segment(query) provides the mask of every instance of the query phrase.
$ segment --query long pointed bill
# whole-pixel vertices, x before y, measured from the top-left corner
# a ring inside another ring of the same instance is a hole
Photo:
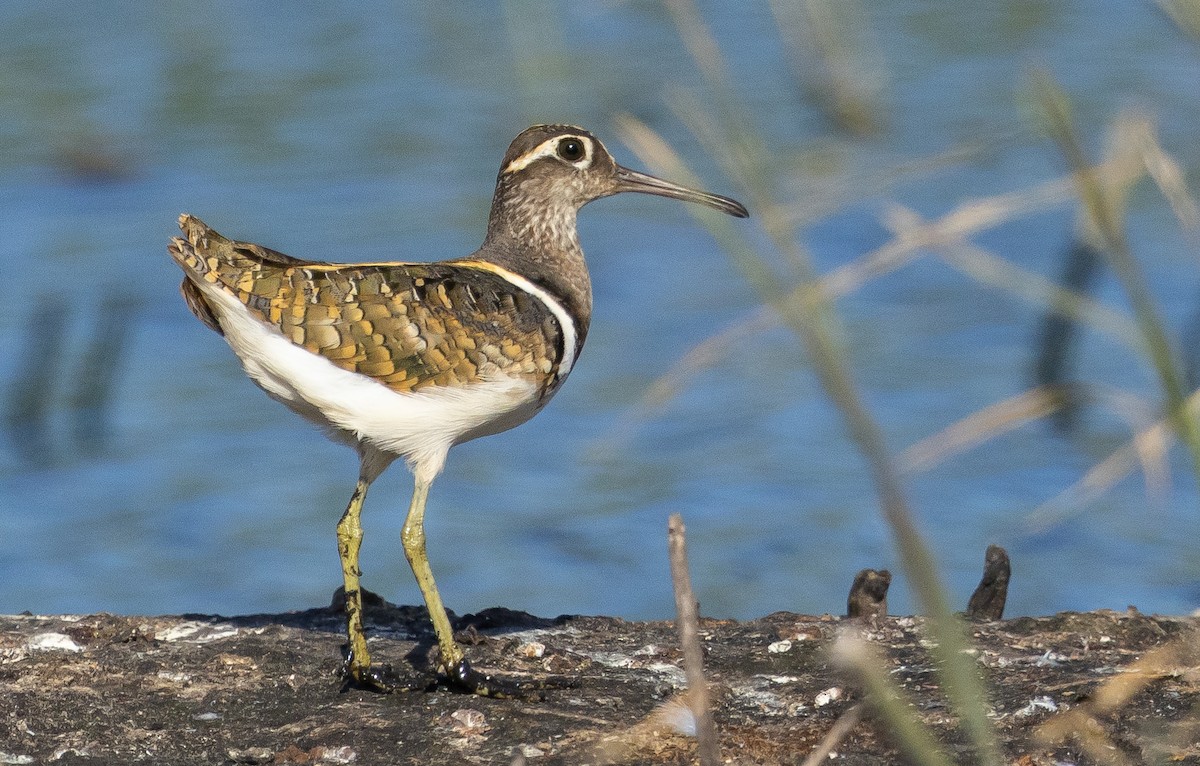
[[[730,198],[681,186],[649,175],[618,166],[616,172],[618,180],[617,191],[622,192],[635,192],[649,194],[702,204],[739,218],[745,218],[749,216],[747,209],[740,203]]]

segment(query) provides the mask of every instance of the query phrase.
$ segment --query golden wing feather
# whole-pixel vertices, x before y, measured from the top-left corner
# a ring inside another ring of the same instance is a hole
[[[213,311],[194,281],[222,285],[255,316],[278,329],[282,336],[344,369],[370,377],[397,391],[416,391],[428,386],[452,386],[500,376],[527,378],[545,390],[553,387],[563,351],[563,334],[553,313],[543,303],[491,271],[466,262],[347,264],[331,264],[299,260],[260,246],[227,240],[193,217],[180,219],[187,240],[175,239],[170,250],[187,274],[183,290],[192,312],[219,331]]]

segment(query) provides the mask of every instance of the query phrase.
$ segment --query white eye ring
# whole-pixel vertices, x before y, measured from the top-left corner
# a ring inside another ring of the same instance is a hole
[[[559,136],[544,141],[536,147],[510,162],[502,172],[506,174],[522,170],[537,160],[549,157],[554,157],[560,161],[566,162],[579,169],[584,169],[590,166],[593,158],[593,142],[585,136]],[[577,141],[583,149],[582,155],[573,160],[562,156],[562,146]]]

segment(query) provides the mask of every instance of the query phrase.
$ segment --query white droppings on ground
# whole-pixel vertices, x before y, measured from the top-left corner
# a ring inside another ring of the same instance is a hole
[[[79,652],[83,651],[83,647],[72,638],[66,634],[54,632],[49,632],[32,636],[27,643],[27,648],[31,651],[56,651]]]
[[[174,642],[178,641],[202,644],[238,635],[239,629],[232,625],[224,623],[216,624],[193,621],[183,621],[164,630],[156,632],[154,636],[156,640],[167,642]]]

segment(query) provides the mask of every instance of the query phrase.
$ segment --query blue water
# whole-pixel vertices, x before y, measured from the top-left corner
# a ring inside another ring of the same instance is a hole
[[[357,458],[263,395],[245,378],[227,346],[186,311],[164,246],[183,210],[227,233],[307,258],[431,260],[467,254],[479,244],[499,160],[511,137],[532,121],[573,121],[595,130],[623,164],[645,167],[616,137],[615,116],[632,113],[663,134],[714,191],[741,196],[669,106],[683,88],[702,104],[713,103],[667,12],[654,3],[511,3],[498,6],[358,5],[320,14],[292,6],[73,3],[0,5],[0,290],[0,389],[8,437],[0,451],[0,612],[238,613],[322,605],[340,581],[333,527],[353,487]],[[748,618],[779,610],[839,612],[856,569],[899,566],[866,470],[792,334],[777,326],[745,334],[707,366],[682,379],[672,400],[647,412],[637,403],[694,346],[754,315],[757,297],[707,233],[676,202],[628,197],[599,202],[582,212],[580,234],[592,266],[596,310],[587,347],[569,382],[546,411],[519,429],[457,448],[432,493],[428,521],[430,555],[445,600],[460,613],[499,604],[548,615],[569,612],[656,618],[673,614],[664,533],[671,512],[684,514],[696,588],[704,614]],[[1062,174],[1063,162],[1032,121],[1028,73],[1045,66],[1071,95],[1090,153],[1119,109],[1137,105],[1158,119],[1161,141],[1197,186],[1200,50],[1149,3],[1081,2],[873,3],[863,35],[883,73],[880,132],[861,140],[837,131],[796,76],[766,4],[702,4],[749,117],[778,162],[775,188],[815,220],[797,235],[826,273],[889,241],[880,216],[894,203],[934,219],[971,198],[1013,192]],[[966,603],[989,543],[1006,545],[1015,562],[1009,614],[1106,607],[1181,613],[1200,603],[1197,492],[1186,455],[1172,451],[1170,493],[1150,500],[1139,476],[1046,525],[1031,514],[1129,438],[1126,422],[1097,408],[1068,436],[1039,421],[909,478],[908,495],[956,602]],[[1030,385],[1039,310],[926,257],[839,300],[839,319],[857,382],[895,451]],[[1153,187],[1143,182],[1130,201],[1129,237],[1172,333],[1180,334],[1200,295],[1196,252]],[[366,586],[401,604],[420,601],[398,543],[410,478],[397,464],[370,491],[363,559]],[[1065,203],[985,231],[973,242],[1036,273],[1055,276],[1073,228],[1075,208]],[[1082,334],[1074,375],[1156,403],[1159,387],[1143,361],[1097,332]],[[1120,286],[1103,276],[1096,297],[1124,312]],[[983,148],[958,162],[920,162],[967,143]],[[895,578],[893,611],[913,609],[903,576]],[[761,217],[739,225],[761,241]]]

